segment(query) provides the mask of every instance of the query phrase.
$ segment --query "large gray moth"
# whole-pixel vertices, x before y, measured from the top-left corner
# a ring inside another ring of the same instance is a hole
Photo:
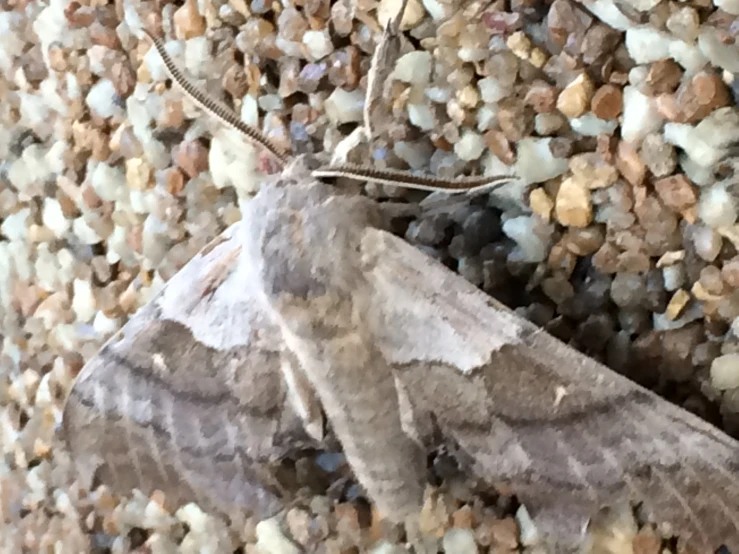
[[[388,218],[383,206],[366,197],[343,193],[319,178],[339,175],[423,187],[474,189],[499,182],[499,178],[471,178],[451,181],[345,166],[312,167],[312,159],[288,156],[238,120],[227,107],[205,97],[180,75],[158,40],[152,38],[175,81],[209,112],[264,146],[284,167],[244,208],[243,218],[192,259],[85,367],[75,382],[64,411],[63,433],[82,477],[105,483],[118,492],[163,490],[170,508],[192,501],[222,513],[245,509],[264,517],[284,508],[282,486],[274,470],[275,462],[304,448],[322,448],[335,434],[357,478],[384,516],[398,521],[421,508],[428,449],[442,441],[452,444],[470,475],[489,483],[505,483],[527,507],[540,531],[556,549],[579,545],[591,517],[602,507],[626,500],[640,504],[655,521],[670,523],[688,545],[706,553],[723,545],[739,553],[739,444],[716,429],[551,337],[386,229]],[[398,20],[389,23],[374,62],[370,90],[383,80],[383,58],[394,52]],[[372,132],[372,93],[363,132]]]

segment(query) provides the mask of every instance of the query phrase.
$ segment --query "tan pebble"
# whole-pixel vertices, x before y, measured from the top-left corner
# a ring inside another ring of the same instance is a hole
[[[552,209],[554,208],[554,203],[543,188],[537,188],[532,190],[529,197],[529,203],[532,211],[540,217],[546,222],[550,222]]]
[[[623,95],[620,88],[611,84],[607,84],[600,87],[595,93],[591,102],[591,110],[598,118],[606,120],[613,120],[618,118],[622,111],[623,107]]]
[[[419,524],[421,532],[426,535],[441,538],[445,533],[449,526],[450,515],[442,496],[435,490],[427,490],[423,506],[420,515]]]
[[[589,153],[578,154],[572,157],[569,162],[569,167],[573,174],[573,177],[590,189],[596,189],[608,187],[615,183],[618,179],[619,174],[616,167],[605,161],[602,156],[596,153],[587,152]]]
[[[691,292],[694,297],[698,300],[703,302],[718,301],[722,300],[724,298],[723,295],[719,295],[713,294],[706,290],[700,281],[696,281],[691,288]]]
[[[685,250],[678,250],[676,251],[669,251],[662,255],[656,263],[656,267],[660,268],[672,265],[678,262],[683,260],[685,257]]]
[[[144,158],[134,158],[132,159],[126,160],[126,180],[129,187],[134,190],[147,190],[153,181],[153,169]]]
[[[570,118],[576,118],[581,116],[588,111],[594,92],[594,85],[588,74],[583,72],[569,84],[565,88],[560,94],[557,100],[557,108],[566,116]]]
[[[696,204],[697,200],[697,193],[695,187],[683,173],[660,179],[654,182],[655,189],[660,198],[666,206],[676,212],[680,212]]]
[[[455,511],[452,515],[452,525],[456,528],[473,528],[475,524],[475,516],[473,511],[470,506],[465,506]]]
[[[426,15],[426,11],[420,0],[408,0],[406,7],[401,20],[400,29],[404,31],[414,28],[423,20]],[[377,17],[379,25],[384,28],[388,21],[396,17],[402,4],[402,0],[381,0],[377,9]]]
[[[206,26],[206,20],[199,12],[196,0],[186,0],[184,4],[176,10],[173,18],[175,34],[178,40],[185,40],[201,36],[205,34]]]
[[[536,47],[532,49],[529,59],[529,61],[535,68],[541,68],[545,66],[549,58],[546,52],[540,48]]]
[[[672,321],[678,318],[690,300],[690,294],[686,291],[682,289],[678,289],[674,294],[669,302],[665,313],[668,320]]]
[[[560,186],[555,202],[555,212],[558,222],[565,226],[586,227],[592,220],[592,208],[590,192],[586,187],[571,177],[564,180]]]
[[[619,142],[616,153],[616,166],[625,179],[631,184],[636,186],[642,185],[646,175],[646,166],[633,146],[629,143],[623,140]]]
[[[677,87],[682,77],[682,70],[680,66],[671,59],[662,59],[651,64],[646,80],[647,93],[653,96],[673,92]]]
[[[506,43],[509,49],[518,57],[522,59],[528,59],[530,55],[532,47],[531,40],[521,31],[516,31],[510,35]]]
[[[496,519],[484,522],[489,532],[491,540],[491,546],[507,551],[511,551],[516,550],[519,546],[519,528],[517,522],[512,518],[506,518],[504,519]]]
[[[197,176],[202,172],[208,170],[208,151],[204,145],[199,141],[195,140],[184,140],[177,148],[174,158],[176,163],[189,178],[193,178]]]

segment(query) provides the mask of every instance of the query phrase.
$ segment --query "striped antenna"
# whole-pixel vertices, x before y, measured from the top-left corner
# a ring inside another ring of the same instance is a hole
[[[408,171],[392,169],[377,169],[369,167],[351,164],[344,164],[336,166],[326,166],[312,171],[312,175],[317,178],[336,178],[340,177],[417,190],[475,193],[493,190],[504,184],[514,181],[517,177],[503,176],[464,176],[451,179],[438,177],[426,174],[412,173]]]
[[[193,84],[176,65],[167,52],[162,41],[154,36],[142,27],[142,29],[153,43],[173,81],[183,89],[187,96],[204,110],[224,124],[234,129],[250,141],[262,147],[280,161],[281,165],[285,165],[291,160],[291,155],[278,146],[256,129],[246,124],[227,106],[218,100],[211,97]]]

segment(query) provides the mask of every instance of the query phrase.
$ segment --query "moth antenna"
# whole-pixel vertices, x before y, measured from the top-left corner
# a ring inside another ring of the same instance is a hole
[[[367,181],[380,184],[413,189],[431,191],[464,192],[469,193],[493,190],[506,183],[516,180],[516,177],[508,176],[465,176],[452,179],[432,176],[427,174],[417,174],[402,170],[390,169],[377,169],[369,167],[351,164],[345,164],[337,166],[325,166],[312,171],[312,176],[318,178],[333,178],[342,177],[357,180]]]
[[[238,131],[242,136],[266,150],[284,165],[290,161],[291,155],[278,146],[258,130],[246,124],[226,105],[218,100],[213,98],[193,84],[176,65],[167,52],[162,41],[154,36],[147,30],[142,27],[143,32],[150,38],[162,60],[172,80],[181,87],[188,97],[209,114],[224,124]]]
[[[388,19],[384,28],[382,36],[373,55],[367,77],[367,89],[363,119],[365,136],[371,140],[373,133],[371,116],[382,97],[383,88],[393,69],[393,63],[399,53],[401,45],[399,32],[401,23],[407,4],[408,0],[403,0],[399,10],[394,18]]]

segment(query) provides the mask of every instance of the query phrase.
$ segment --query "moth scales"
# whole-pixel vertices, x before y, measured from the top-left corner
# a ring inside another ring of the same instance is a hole
[[[257,195],[243,207],[243,218],[198,254],[86,364],[71,390],[63,415],[63,432],[82,479],[109,484],[117,492],[162,490],[169,508],[191,501],[225,514],[244,509],[265,517],[282,509],[286,490],[273,469],[276,462],[304,448],[322,448],[335,434],[359,482],[386,517],[398,521],[420,510],[427,452],[441,438],[456,447],[469,474],[491,483],[505,483],[526,506],[543,536],[556,551],[581,545],[589,520],[601,507],[626,500],[640,504],[657,521],[671,523],[686,544],[705,553],[724,545],[739,553],[738,443],[696,417],[672,405],[551,337],[387,230],[388,216],[383,206],[366,197],[347,194],[319,180],[324,177],[346,177],[432,190],[484,190],[508,178],[472,177],[454,180],[333,163],[313,169],[311,157],[292,157],[240,120],[228,107],[204,95],[180,73],[157,38],[150,36],[174,81],[207,112],[260,145],[285,168],[262,184]],[[401,14],[385,28],[382,41],[395,40]],[[377,55],[372,75],[382,75],[385,58]],[[367,109],[363,133],[372,135],[372,113]]]

